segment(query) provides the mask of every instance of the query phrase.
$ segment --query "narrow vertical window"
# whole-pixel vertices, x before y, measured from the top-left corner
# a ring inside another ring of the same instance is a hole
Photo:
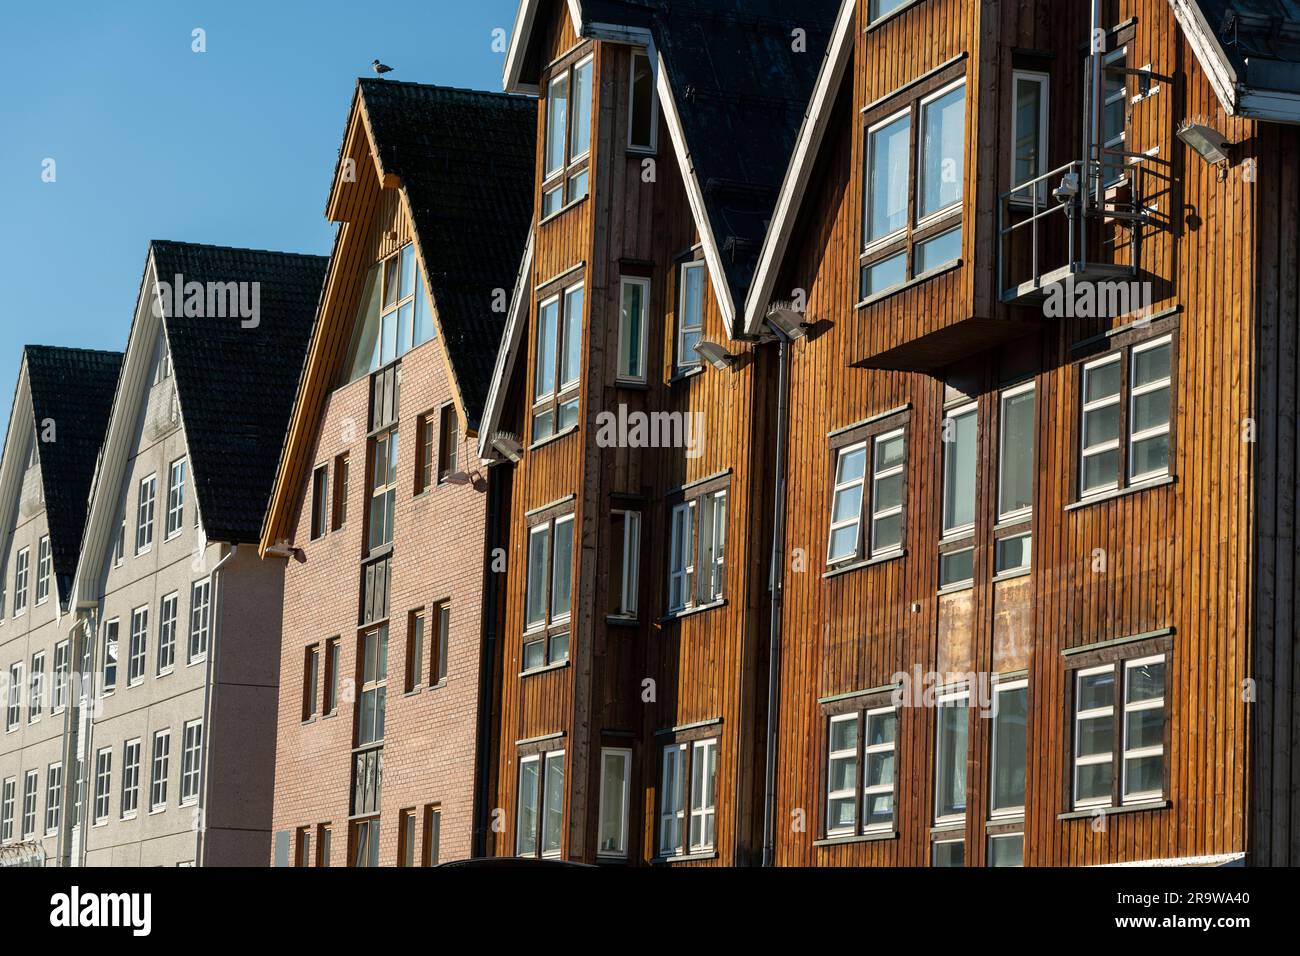
[[[167,538],[175,537],[183,528],[187,464],[187,460],[183,458],[171,463],[169,470],[167,508],[165,534]]]
[[[53,686],[51,698],[51,713],[59,713],[65,708],[67,701],[68,687],[70,671],[70,640],[66,640],[56,643],[54,651]]]
[[[319,645],[314,644],[305,649],[302,703],[302,717],[304,721],[313,719],[318,714],[318,700],[320,653]]]
[[[104,636],[104,648],[101,689],[103,693],[110,693],[115,690],[117,679],[119,632],[119,622],[115,619],[106,622]]]
[[[407,624],[406,671],[404,682],[404,691],[409,693],[419,688],[424,665],[425,616],[423,610],[409,611]]]
[[[390,431],[373,439],[371,453],[371,474],[369,532],[369,548],[371,552],[392,545],[394,530],[395,500],[397,477],[398,447],[398,435],[396,431]]]
[[[1131,391],[1129,420],[1128,478],[1131,483],[1166,475],[1169,471],[1172,373],[1171,369],[1172,339],[1166,337],[1133,348],[1130,373]]]
[[[45,652],[39,652],[32,655],[28,680],[29,685],[28,714],[28,722],[32,723],[39,720],[44,703],[45,677]]]
[[[537,852],[538,823],[540,804],[539,776],[540,755],[527,756],[519,760],[516,831],[516,854],[520,856],[534,856]]]
[[[137,506],[136,554],[142,553],[152,545],[153,535],[157,480],[156,475],[150,475],[140,481],[138,489]]]
[[[45,535],[40,538],[38,545],[38,561],[36,581],[36,603],[41,604],[49,597],[52,565],[51,545],[49,535]]]
[[[716,828],[716,785],[717,739],[695,741],[692,748],[691,771],[691,793],[690,848],[692,852],[702,852],[714,848]]]
[[[324,713],[328,715],[336,712],[338,699],[339,661],[340,638],[332,638],[326,642],[325,657],[325,675],[324,690],[325,694]]]
[[[120,799],[120,816],[125,819],[134,816],[138,811],[141,742],[138,738],[123,744],[123,753],[122,785]]]
[[[650,280],[646,278],[635,278],[623,277],[620,284],[621,296],[617,376],[620,381],[642,383],[646,381],[645,357],[646,347],[647,313],[649,298]]]
[[[654,152],[657,144],[658,110],[654,71],[649,55],[639,50],[633,50],[630,57],[629,128],[628,148],[637,151]]]
[[[943,533],[945,537],[957,537],[974,529],[977,446],[977,410],[974,403],[952,411],[944,422],[944,436]]]
[[[451,610],[449,601],[443,601],[434,606],[432,614],[434,630],[431,640],[430,684],[439,685],[447,680],[449,666],[449,648],[450,618]]]
[[[441,810],[439,806],[430,804],[424,808],[423,845],[421,865],[425,867],[435,866],[439,863],[440,849]]]
[[[150,809],[155,811],[165,808],[167,801],[171,736],[169,729],[155,732],[152,749],[150,796]]]
[[[1165,663],[1163,655],[1124,662],[1124,701],[1122,803],[1137,803],[1162,799],[1164,785]]]
[[[61,807],[63,780],[62,763],[57,762],[49,765],[47,771],[47,780],[45,822],[45,835],[52,835],[58,831],[61,820]]]
[[[337,530],[345,525],[347,518],[347,508],[349,481],[349,455],[345,453],[334,457],[334,469],[332,523],[332,529]]]
[[[399,817],[398,842],[398,859],[397,866],[402,867],[414,867],[416,862],[416,822],[415,809],[400,810]]]
[[[1011,184],[1015,187],[1031,183],[1048,172],[1048,141],[1050,76],[1039,72],[1014,71],[1012,79],[1013,92],[1012,129]],[[1021,203],[1032,203],[1041,208],[1046,204],[1047,182],[1041,182],[1012,193],[1012,200]]]
[[[542,856],[558,856],[561,851],[563,831],[564,796],[564,752],[546,752],[544,762],[544,782],[541,851]]]
[[[159,632],[159,642],[157,660],[157,673],[160,675],[171,672],[174,666],[177,622],[178,616],[178,594],[174,592],[163,597],[160,603]]]
[[[310,529],[310,539],[315,540],[323,536],[327,531],[328,499],[328,465],[322,465],[315,468],[312,475]]]
[[[965,83],[964,78],[952,87],[922,101],[918,169],[920,181],[918,189],[917,216],[918,222],[944,211],[962,202],[964,179],[965,103]]]
[[[13,836],[16,787],[16,778],[10,777],[3,780],[3,794],[0,798],[0,842],[9,842]]]
[[[676,350],[676,367],[679,372],[700,366],[701,360],[696,348],[703,336],[703,321],[706,269],[704,262],[689,262],[681,265],[679,273],[679,285]]]
[[[207,579],[192,584],[190,626],[188,646],[188,662],[193,663],[206,657],[210,628],[210,611],[211,579]]]
[[[459,428],[455,405],[450,403],[442,407],[439,418],[438,473],[438,483],[445,482],[457,472],[458,462]]]
[[[669,592],[669,611],[685,609],[693,602],[695,571],[694,561],[695,501],[688,501],[673,507],[671,523]]]
[[[128,663],[128,686],[140,683],[145,676],[147,647],[148,607],[146,606],[132,610]]]
[[[1116,675],[1114,664],[1079,670],[1075,677],[1074,761],[1074,808],[1080,808],[1108,805],[1112,802],[1115,726]]]
[[[991,774],[989,807],[991,817],[1019,817],[1024,815],[1028,701],[1028,680],[1015,680],[998,684],[994,689],[996,705],[991,737]]]
[[[1082,447],[1080,486],[1084,495],[1107,491],[1118,487],[1122,401],[1121,390],[1122,356],[1117,353],[1084,366],[1083,376]]]
[[[633,620],[637,619],[641,517],[640,512],[615,510],[611,514],[611,540],[612,552],[616,563],[610,574],[609,579],[612,592],[610,604],[612,616]]]
[[[571,626],[571,606],[573,575],[574,520],[571,513],[535,525],[529,529],[527,584],[525,603],[525,628],[522,669],[526,671],[566,661],[569,657]]]
[[[197,801],[200,787],[201,769],[200,762],[203,730],[201,721],[195,720],[185,724],[183,730],[180,803],[184,805]]]
[[[14,605],[13,609],[15,616],[23,612],[27,605],[28,590],[29,548],[24,548],[18,551],[15,560],[15,576]]]
[[[602,857],[625,858],[627,854],[628,811],[630,783],[631,750],[620,748],[603,748],[601,752],[601,780],[597,853]]]
[[[96,758],[93,817],[93,823],[97,825],[106,822],[109,816],[112,761],[112,748],[104,748],[97,751]]]
[[[902,542],[902,519],[904,499],[904,433],[901,429],[875,437],[872,446],[871,540],[871,556],[876,557],[899,550]]]
[[[563,841],[564,785],[564,751],[556,751],[519,758],[518,801],[516,823],[516,853],[521,856],[555,857],[560,855]]]
[[[358,711],[357,738],[358,745],[366,745],[383,741],[385,729],[387,666],[388,650],[388,630],[385,625],[362,636],[360,659],[361,692]]]
[[[35,836],[36,832],[39,783],[39,770],[30,770],[25,774],[24,781],[22,815],[21,831],[23,839],[29,839]]]
[[[434,472],[434,422],[431,414],[424,414],[417,419],[416,432],[416,476],[414,492],[417,496],[432,487]]]
[[[964,819],[966,811],[966,772],[969,717],[969,690],[961,690],[940,694],[936,711],[937,734],[935,759],[936,794],[935,801],[935,823],[948,823]]]
[[[541,217],[545,219],[587,195],[593,92],[593,58],[589,56],[574,64],[558,69],[547,84],[543,182]]]
[[[855,832],[857,815],[858,769],[858,744],[859,714],[851,713],[832,717],[829,722],[827,778],[827,803],[826,836],[848,835]]]

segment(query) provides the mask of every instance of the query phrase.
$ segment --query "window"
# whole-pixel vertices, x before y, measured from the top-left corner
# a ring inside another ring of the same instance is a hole
[[[327,531],[328,501],[328,465],[320,465],[313,470],[311,488],[310,539],[315,540],[323,536]]]
[[[137,554],[146,551],[152,545],[157,478],[155,474],[140,480],[138,491],[136,543],[135,549]]]
[[[318,701],[320,654],[319,644],[313,644],[305,649],[302,706],[302,721],[312,720],[318,713]]]
[[[36,832],[39,780],[39,771],[31,770],[25,774],[24,779],[21,830],[22,838],[27,839],[32,838]]]
[[[1095,666],[1083,667],[1076,672],[1074,683],[1074,805],[1076,809],[1155,802],[1164,798],[1165,677],[1166,657],[1164,653]]]
[[[987,866],[992,867],[1023,867],[1024,833],[1008,833],[1004,834],[991,835],[988,842],[988,857]]]
[[[171,463],[169,473],[166,525],[166,537],[170,538],[180,533],[183,527],[187,460],[183,458]]]
[[[51,707],[52,713],[57,713],[63,710],[67,702],[67,694],[70,669],[70,640],[64,640],[55,645],[54,653],[53,686],[51,698]]]
[[[140,758],[141,741],[138,739],[124,743],[121,799],[121,817],[127,818],[135,815],[138,809],[139,793]]]
[[[320,824],[317,831],[317,867],[329,867],[331,862],[332,827],[328,824]]]
[[[40,539],[38,546],[38,561],[36,585],[36,601],[38,605],[44,602],[49,597],[51,570],[51,552],[50,539],[48,535],[44,535]]]
[[[561,853],[563,829],[564,799],[564,750],[523,756],[519,762],[519,777],[516,846],[517,856],[559,857]]]
[[[1030,382],[1004,391],[999,398],[998,502],[995,557],[995,575],[1028,570],[1031,559],[1032,534],[1028,530],[1000,535],[1003,526],[1023,525],[1032,517],[1035,470],[1036,394],[1034,383]]]
[[[424,809],[424,833],[421,865],[427,867],[438,865],[440,854],[441,808],[435,805],[427,805]]]
[[[642,383],[646,381],[646,352],[647,314],[650,292],[650,282],[649,278],[623,277],[620,284],[621,294],[617,375],[619,381]]]
[[[183,730],[180,800],[181,806],[197,802],[200,784],[202,735],[203,731],[201,719],[185,723]]]
[[[632,750],[621,748],[602,748],[601,753],[601,781],[597,853],[601,856],[623,858],[627,857],[628,814]]]
[[[897,553],[901,553],[905,496],[905,429],[895,428],[837,449],[828,543],[827,564],[833,566]],[[864,540],[862,526],[864,513],[870,517],[869,536]]]
[[[864,300],[959,260],[962,249],[962,205],[964,192],[965,104],[965,77],[951,81],[951,71],[914,88],[911,101],[900,108],[896,102],[868,114],[865,146],[864,215],[860,295]]]
[[[96,826],[107,821],[109,814],[109,801],[111,780],[112,758],[112,748],[104,748],[97,751],[93,815],[93,821]]]
[[[32,655],[28,679],[30,687],[28,705],[28,722],[33,723],[39,719],[44,703],[45,667],[45,652],[39,652]]]
[[[573,571],[574,517],[569,514],[542,521],[529,528],[525,632],[523,651],[523,670],[527,671],[564,661],[569,658],[571,602]]]
[[[369,550],[373,551],[390,546],[393,540],[398,456],[398,433],[394,430],[378,436],[372,440],[369,530]]]
[[[432,318],[429,314],[423,284],[423,277],[417,265],[414,244],[408,243],[380,264],[380,276],[382,280],[382,297],[380,301],[378,323],[378,341],[375,345],[372,369],[382,368],[432,337]]]
[[[1023,71],[1013,71],[1012,83],[1013,87],[1011,180],[1012,187],[1029,183],[1048,172],[1049,154],[1048,150],[1050,77],[1047,73]],[[1047,202],[1048,183],[1045,181],[1012,193],[1013,202],[1033,204],[1041,210]]]
[[[61,819],[61,806],[63,775],[61,763],[57,762],[49,765],[47,771],[47,783],[45,821],[45,834],[50,835],[56,833],[59,828]]]
[[[171,377],[171,363],[169,350],[165,338],[160,336],[157,356],[155,360],[153,384],[157,385]]]
[[[1020,817],[1024,815],[1028,701],[1028,682],[1024,679],[998,683],[994,689],[995,711],[992,724],[991,749],[990,816],[995,818],[1007,816]]]
[[[324,713],[328,716],[337,712],[340,639],[336,637],[330,639],[326,642],[325,655],[325,692]]]
[[[416,454],[416,470],[414,492],[417,496],[430,488],[434,479],[434,423],[430,413],[418,417],[416,436],[417,445]]]
[[[438,479],[439,483],[445,482],[457,473],[458,461],[459,427],[455,404],[449,403],[442,407],[440,417]]]
[[[674,613],[700,606],[708,606],[724,599],[726,535],[727,493],[726,489],[708,492],[674,506],[672,513],[669,580],[669,612]]]
[[[157,673],[160,675],[171,672],[174,666],[175,655],[176,632],[178,613],[178,594],[174,592],[163,597],[160,603],[159,634],[159,642],[157,660]]]
[[[126,523],[126,518],[123,517],[118,528],[118,533],[114,544],[114,548],[112,558],[112,563],[114,567],[120,566],[124,559],[125,549]]]
[[[628,148],[635,151],[654,152],[657,145],[658,117],[658,106],[655,85],[655,74],[649,55],[639,50],[632,50],[630,60],[629,127]]]
[[[827,812],[825,828],[826,836],[850,836],[893,829],[895,818],[895,763],[896,713],[892,707],[867,707],[829,716],[827,755]]]
[[[911,0],[869,0],[869,22],[874,22],[901,8],[911,2]]]
[[[361,685],[361,698],[358,710],[357,745],[364,745],[383,741],[385,727],[388,632],[387,626],[382,626],[362,636],[359,657]]]
[[[716,823],[716,772],[718,739],[714,738],[671,743],[663,749],[660,806],[659,853],[664,857],[711,851],[715,845]],[[685,829],[689,813],[689,832]],[[685,785],[690,782],[689,796]]]
[[[116,689],[118,661],[119,629],[119,622],[115,619],[105,623],[101,691],[105,694],[111,693]]]
[[[676,367],[678,372],[700,366],[701,358],[695,347],[703,338],[703,323],[706,265],[701,260],[681,264],[679,275],[679,287],[676,347]]]
[[[538,308],[537,342],[532,413],[533,424],[532,441],[538,442],[577,426],[580,395],[584,286],[580,283],[542,301]]]
[[[211,583],[210,578],[192,584],[190,632],[188,646],[188,662],[192,663],[205,658],[207,653],[210,627],[210,605]]]
[[[3,780],[3,793],[0,799],[0,842],[9,842],[13,837],[13,832],[16,790],[16,778],[11,777]]]
[[[142,682],[145,674],[148,616],[148,606],[135,609],[132,613],[128,660],[128,685],[134,685]]]
[[[593,58],[588,56],[571,66],[562,67],[554,72],[547,86],[546,105],[546,134],[543,190],[540,217],[544,219],[586,196],[588,191],[588,162],[591,127]]]
[[[409,612],[407,625],[406,668],[404,690],[408,693],[419,688],[422,681],[424,656],[425,617],[423,610]]]
[[[1120,349],[1083,365],[1080,477],[1080,497],[1086,497],[1164,477],[1170,473],[1171,402],[1173,355],[1172,336],[1168,335]]]
[[[637,618],[638,607],[641,515],[638,511],[615,510],[611,514],[611,535],[612,553],[617,563],[611,570],[609,577],[611,591],[611,615],[633,621]]]
[[[936,718],[937,729],[935,763],[936,790],[935,805],[935,820],[937,824],[963,820],[966,812],[966,772],[969,717],[969,690],[964,688],[939,694],[937,701]]]
[[[1114,152],[1110,155],[1103,155],[1102,160],[1105,164],[1103,171],[1104,182],[1108,187],[1124,179],[1126,160],[1122,154],[1127,148],[1128,97],[1127,88],[1128,46],[1121,46],[1102,55],[1101,74],[1101,105],[1100,109],[1101,149]],[[1089,74],[1085,80],[1086,97],[1091,100],[1091,80]]]
[[[398,867],[412,867],[416,865],[417,829],[416,810],[414,808],[401,810],[399,816]]]
[[[450,629],[450,602],[444,601],[434,605],[432,612],[433,632],[430,643],[431,657],[429,668],[429,680],[431,685],[438,685],[446,681],[448,674],[449,635]]]
[[[296,867],[310,867],[313,861],[312,848],[312,829],[309,825],[296,829],[295,863]]]
[[[332,526],[333,530],[338,530],[345,525],[347,517],[347,507],[349,480],[349,455],[345,453],[334,457],[334,477]]]
[[[166,807],[169,770],[170,746],[170,730],[162,730],[154,734],[152,751],[150,805],[151,810],[159,810]]]
[[[973,534],[975,522],[975,509],[977,445],[977,404],[969,403],[949,411],[942,425],[943,447],[943,539],[948,542],[963,542]],[[940,566],[940,588],[968,583],[973,577],[973,546],[955,549],[941,549]]]
[[[22,613],[25,609],[27,604],[28,586],[29,548],[23,548],[17,553],[15,561],[15,583],[13,612],[15,616]]]
[[[23,688],[23,665],[20,661],[11,665],[9,669],[9,681],[7,692],[5,728],[6,732],[16,729],[21,721],[21,711]]]
[[[932,845],[932,855],[931,862],[932,866],[944,868],[955,867],[964,867],[964,839],[946,839],[944,840],[935,840]]]
[[[352,866],[374,868],[379,866],[379,828],[380,822],[378,818],[356,821],[351,826],[352,851],[350,855]]]

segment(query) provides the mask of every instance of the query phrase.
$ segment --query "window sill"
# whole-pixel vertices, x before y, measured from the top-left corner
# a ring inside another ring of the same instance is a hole
[[[659,619],[658,624],[666,624],[725,606],[729,603],[724,599],[675,611],[665,615]]]
[[[158,671],[156,675],[155,674],[156,679],[162,677],[167,676],[173,673],[174,667],[168,667],[168,668]]]
[[[851,562],[838,565],[828,570],[822,575],[823,579],[830,579],[862,569],[886,563],[906,557],[907,553],[906,548],[866,559]]]
[[[536,450],[577,432],[580,427],[576,425],[572,425],[562,430],[558,431],[547,437],[534,442],[527,446],[528,451]]]
[[[560,219],[567,213],[579,207],[588,201],[590,194],[589,190],[587,194],[569,203],[553,213],[538,220],[538,227],[548,225]],[[564,180],[556,175],[562,189]],[[543,192],[547,188],[544,183]]]
[[[965,261],[960,258],[920,274],[907,281],[900,284],[870,295],[856,303],[855,310],[861,310],[953,271],[961,268]]]
[[[883,830],[858,834],[851,834],[827,837],[813,841],[813,846],[819,848],[898,839],[898,830]]]
[[[635,617],[630,617],[615,615],[607,615],[605,620],[607,625],[619,627],[634,628],[640,626],[640,620]]]
[[[909,0],[906,3],[887,14],[867,24],[863,31],[864,34],[868,34],[890,22],[921,2],[923,0]]]
[[[949,820],[937,821],[930,827],[929,832],[932,839],[945,837],[964,833],[965,827],[965,820],[947,819]]]
[[[191,667],[206,663],[206,654],[187,661],[186,667]]]
[[[434,683],[427,685],[427,690],[433,690],[443,688],[447,686],[448,681],[445,677]]]
[[[1057,819],[1061,821],[1087,819],[1093,818],[1099,814],[1107,816],[1129,813],[1168,809],[1173,805],[1171,800],[1156,800],[1141,803],[1125,804],[1119,806],[1105,805],[1069,811],[1057,815]]]
[[[1167,475],[1159,478],[1149,479],[1139,483],[1086,497],[1065,506],[1063,510],[1067,512],[1078,510],[1094,505],[1154,489],[1169,486],[1176,483],[1176,475]]]
[[[681,383],[703,373],[704,369],[702,365],[696,365],[683,368],[673,374],[666,382],[670,387]]]
[[[421,694],[425,688],[423,685],[418,685],[410,689],[406,690],[401,694],[405,698],[409,698],[417,696]]]
[[[615,381],[615,387],[619,389],[634,391],[649,391],[649,384],[643,380],[634,380],[618,378]]]
[[[995,575],[991,580],[995,584],[1028,576],[1032,573],[1032,569],[1028,567],[1021,567],[1002,572]]]
[[[975,589],[973,580],[960,581],[940,588],[936,592],[938,596],[943,596],[962,592]]]
[[[165,804],[151,807],[147,814],[150,816],[154,816],[165,812],[167,808]]]
[[[570,659],[565,660],[526,670],[520,671],[517,676],[520,678],[524,678],[560,670],[570,666]]]
[[[668,856],[655,856],[650,862],[654,864],[670,864],[718,859],[718,854],[716,850],[708,850]]]
[[[627,156],[639,158],[653,157],[657,157],[658,153],[657,146],[651,147],[626,146],[625,151]]]

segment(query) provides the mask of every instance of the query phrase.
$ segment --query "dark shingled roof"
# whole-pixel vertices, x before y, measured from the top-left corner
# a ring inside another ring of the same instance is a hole
[[[42,434],[46,420],[54,422],[54,441],[37,443],[53,564],[60,602],[67,601],[80,550],[92,480],[108,422],[123,357],[119,352],[27,345],[25,354],[36,434]]]
[[[172,282],[175,275],[183,275],[185,282],[255,282],[259,284],[259,323],[246,329],[239,318],[168,316],[165,321],[180,408],[188,445],[191,479],[197,495],[206,536],[212,540],[246,543],[258,542],[314,321],[328,261],[325,257],[154,240],[151,247],[159,282]]]
[[[841,0],[598,0],[582,0],[583,21],[649,28],[664,63],[735,306],[739,313],[756,269],[758,257],[832,31]],[[803,29],[807,45],[803,52],[794,51],[794,30]]]
[[[1300,92],[1300,0],[1195,0],[1208,27],[1216,36],[1240,82],[1251,87]]]
[[[384,173],[399,175],[411,207],[414,228],[448,357],[472,428],[477,426],[487,398],[507,310],[494,311],[494,304],[509,301],[532,219],[537,106],[533,98],[375,79],[359,80],[361,98]]]

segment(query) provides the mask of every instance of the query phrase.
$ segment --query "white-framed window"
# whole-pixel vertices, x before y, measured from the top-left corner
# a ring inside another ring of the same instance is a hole
[[[592,84],[594,58],[589,55],[556,71],[547,85],[544,160],[544,176],[540,218],[545,219],[585,197],[588,193],[590,140],[591,131],[593,90]]]
[[[16,791],[16,777],[4,778],[0,800],[0,842],[7,843],[11,841],[13,837]]]
[[[918,185],[916,201],[916,215],[918,224],[959,207],[963,199],[965,130],[965,77],[921,100],[921,118],[918,139]]]
[[[311,487],[310,539],[315,540],[323,536],[328,528],[328,464],[317,466],[313,471]]]
[[[141,743],[140,738],[123,743],[123,762],[120,804],[120,816],[125,819],[135,816],[138,810],[139,798]]]
[[[869,557],[873,558],[901,552],[905,495],[905,428],[896,428],[837,449],[827,551],[827,565],[833,567]],[[862,531],[864,513],[868,515],[870,524],[869,540],[864,542]]]
[[[1084,365],[1080,485],[1081,493],[1087,495],[1108,491],[1119,487],[1120,436],[1122,401],[1121,391],[1122,354],[1116,353]]]
[[[358,745],[369,745],[382,742],[385,736],[389,634],[387,625],[383,625],[362,635],[359,641],[359,654],[361,662],[361,686],[356,736]]]
[[[959,837],[954,839],[936,840],[932,841],[931,866],[941,868],[965,867],[964,850],[964,839]]]
[[[68,686],[70,671],[70,641],[66,639],[55,644],[54,652],[53,681],[51,697],[51,713],[59,713],[64,709],[67,702]]]
[[[914,0],[869,0],[868,11],[868,22],[872,23],[890,14]]]
[[[181,805],[187,805],[197,801],[199,792],[201,771],[201,750],[203,729],[201,719],[184,723],[183,732],[180,801]]]
[[[703,259],[681,263],[679,273],[678,312],[676,326],[676,368],[679,373],[701,365],[701,358],[695,347],[703,339],[704,308],[707,272],[707,267]]]
[[[49,598],[52,564],[52,559],[50,539],[48,534],[41,537],[38,544],[38,560],[36,580],[36,604],[41,604]]]
[[[21,834],[24,839],[30,839],[36,835],[39,782],[39,771],[34,769],[26,772],[24,780],[21,828]]]
[[[991,834],[988,840],[987,866],[997,868],[1014,868],[1023,866],[1024,850],[1024,832]]]
[[[399,436],[396,428],[375,436],[371,441],[369,487],[370,509],[368,531],[368,548],[371,553],[392,545],[395,529],[395,498],[398,481],[398,458]],[[324,511],[320,514],[323,521]]]
[[[601,748],[601,781],[597,854],[602,857],[623,858],[627,857],[627,846],[632,750],[624,748]]]
[[[62,762],[54,762],[47,767],[47,782],[45,816],[45,835],[52,835],[58,831],[61,820],[61,806],[63,779]]]
[[[150,805],[151,811],[160,810],[166,807],[167,799],[171,735],[169,728],[155,733],[153,739],[151,764]]]
[[[1130,384],[1128,480],[1133,483],[1169,474],[1169,439],[1171,419],[1172,337],[1164,336],[1153,341],[1133,346],[1131,355]]]
[[[989,812],[992,818],[1024,816],[1028,705],[1028,679],[1016,679],[997,683],[994,688],[995,711],[992,726]]]
[[[1127,138],[1127,113],[1128,105],[1127,88],[1128,76],[1126,72],[1128,53],[1127,46],[1121,46],[1104,54],[1102,58],[1102,74],[1101,135],[1102,145],[1109,150],[1125,150]],[[1108,183],[1123,176],[1123,161],[1112,160],[1116,165],[1108,170],[1106,176]]]
[[[159,639],[157,659],[157,675],[171,673],[174,666],[177,622],[178,618],[178,592],[173,592],[161,598],[160,605],[159,628]]]
[[[379,265],[379,280],[383,283],[379,307],[378,337],[371,365],[372,370],[384,367],[417,346],[433,337],[434,331],[421,271],[418,266],[414,244],[409,242]]]
[[[207,653],[210,628],[210,612],[211,578],[192,583],[190,623],[188,646],[188,663],[194,663],[205,658]]]
[[[967,798],[966,775],[968,733],[969,729],[969,688],[962,687],[941,692],[936,698],[935,807],[935,823],[940,824],[960,821],[965,818]]]
[[[664,748],[662,754],[662,771],[660,792],[659,829],[659,850],[661,857],[682,854],[685,814],[685,767],[687,748],[686,744],[673,744]]]
[[[124,559],[125,551],[126,525],[127,525],[125,515],[121,520],[118,527],[118,533],[115,540],[112,555],[112,566],[117,567],[121,565]]]
[[[579,282],[539,302],[532,413],[532,442],[539,442],[578,426],[583,339],[584,284]]]
[[[947,414],[943,423],[943,460],[944,472],[943,495],[943,537],[957,538],[973,532],[975,521],[976,464],[977,458],[977,404],[971,403],[954,409]]]
[[[869,250],[901,236],[906,231],[908,214],[912,109],[908,108],[881,120],[867,129],[867,164],[864,212],[864,246]]]
[[[1121,800],[1125,803],[1137,803],[1162,799],[1164,785],[1164,733],[1165,717],[1164,706],[1165,660],[1163,654],[1124,662],[1123,755]]]
[[[99,749],[96,754],[94,802],[93,811],[93,822],[96,826],[107,821],[109,814],[112,762],[112,747]]]
[[[7,690],[5,727],[7,732],[17,729],[21,722],[21,717],[23,690],[23,665],[20,661],[11,665],[9,669],[9,684]]]
[[[830,717],[828,742],[826,835],[833,836],[854,833],[856,828],[858,781],[858,744],[859,714],[855,712]]]
[[[171,377],[172,369],[170,355],[165,336],[160,334],[156,350],[154,365],[153,385],[157,385]]]
[[[727,489],[721,489],[681,502],[673,507],[671,525],[669,583],[669,612],[673,613],[722,601],[725,595],[726,555]]]
[[[610,572],[610,586],[616,591],[611,597],[611,612],[613,616],[633,620],[637,619],[638,609],[641,516],[639,511],[615,510],[611,514],[611,541],[614,555],[618,563]]]
[[[628,149],[635,151],[653,153],[657,148],[658,114],[655,68],[647,52],[633,48],[630,59]]]
[[[140,480],[138,489],[137,508],[136,553],[141,554],[152,546],[156,498],[157,476],[152,474]]]
[[[15,560],[15,582],[13,611],[15,616],[24,612],[27,605],[28,589],[28,576],[30,553],[29,547],[18,550]]]
[[[999,446],[998,523],[1004,523],[1025,519],[1033,513],[1033,485],[1035,472],[1036,402],[1036,386],[1032,381],[1003,391],[999,397]]]
[[[564,770],[565,750],[558,750],[521,757],[519,761],[516,854],[521,856],[559,857],[562,849],[564,802],[565,793]]]
[[[187,465],[187,459],[182,458],[171,463],[169,470],[168,493],[165,536],[169,539],[180,533],[183,527]]]
[[[1014,70],[1012,76],[1013,99],[1012,122],[1011,184],[1013,188],[1028,183],[1049,172],[1050,75],[1042,72]],[[1043,182],[1034,187],[1028,186],[1012,194],[1012,201],[1026,204],[1035,203],[1040,210],[1046,205],[1048,183]]]
[[[661,774],[659,852],[664,857],[711,851],[714,847],[716,838],[716,779],[718,748],[718,737],[669,744],[662,749]]]
[[[569,658],[574,550],[574,515],[570,513],[540,522],[529,528],[524,640],[522,671],[529,671],[565,661]]]
[[[1083,498],[1164,477],[1170,473],[1173,348],[1172,334],[1122,348],[1084,364],[1082,372],[1079,495]]]
[[[103,646],[104,651],[103,656],[101,690],[103,694],[114,693],[117,682],[119,643],[119,621],[114,618],[105,623]]]
[[[1113,664],[1079,670],[1075,676],[1074,760],[1074,808],[1109,805],[1112,801],[1113,780],[1116,671]]]
[[[641,383],[646,382],[646,351],[650,282],[649,278],[623,276],[620,281],[620,314],[617,377],[619,381]]]
[[[45,675],[45,653],[41,651],[32,655],[30,665],[28,680],[30,689],[28,703],[28,723],[33,723],[39,720],[44,705]]]
[[[128,686],[142,682],[145,675],[149,607],[143,606],[132,611],[128,664]]]

